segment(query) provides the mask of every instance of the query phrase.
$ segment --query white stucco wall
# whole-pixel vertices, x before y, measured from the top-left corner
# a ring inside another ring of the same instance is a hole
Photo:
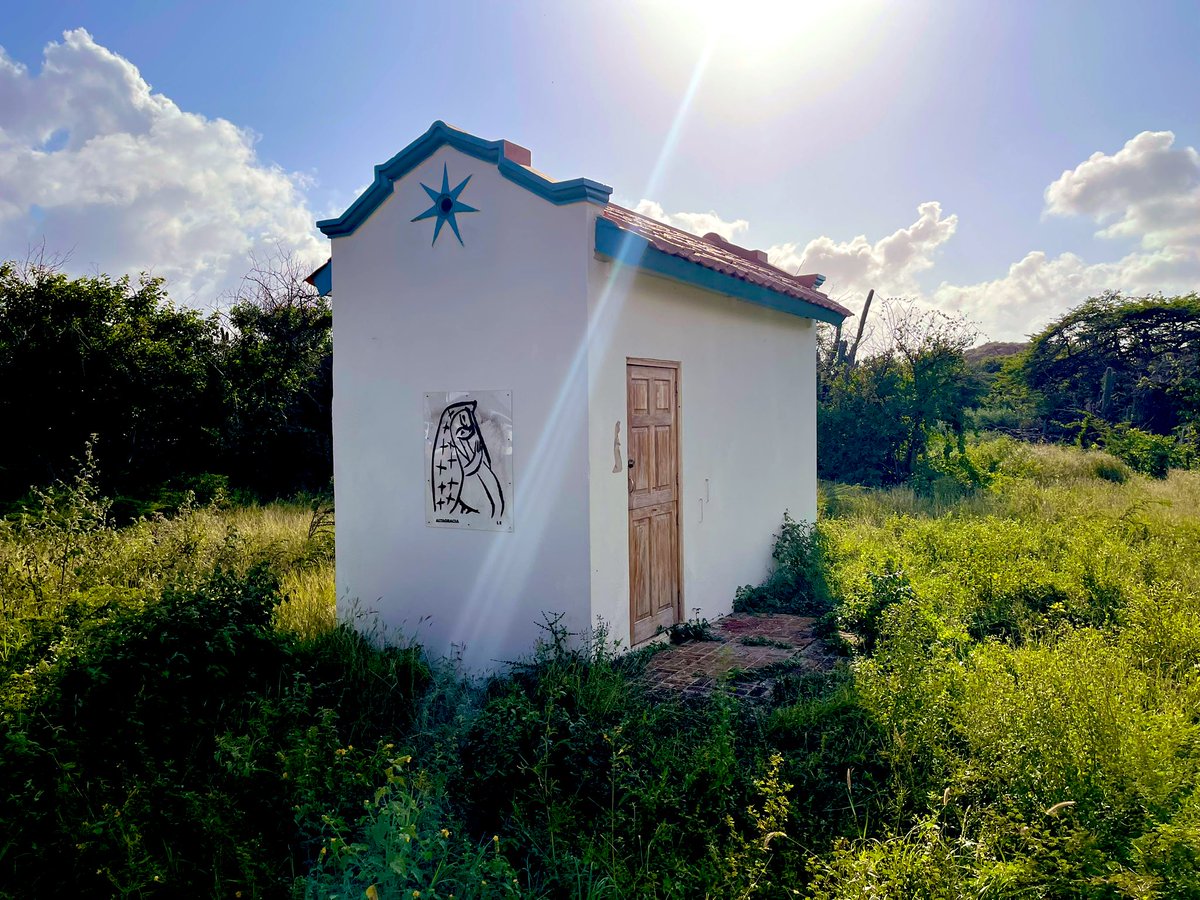
[[[685,619],[698,614],[711,620],[730,611],[737,586],[758,582],[769,572],[771,544],[786,508],[796,520],[816,520],[815,326],[812,321],[624,268],[614,279],[614,265],[593,255],[589,265],[589,316],[592,339],[588,363],[592,612],[609,622],[613,636],[629,644],[628,494],[625,470],[612,474],[614,422],[622,421],[622,451],[626,456],[626,358],[641,357],[680,362],[682,588]]]
[[[578,630],[589,623],[588,454],[587,450],[586,283],[592,235],[588,203],[556,206],[503,178],[495,167],[444,146],[396,184],[393,194],[351,235],[334,239],[334,436],[339,610],[377,610],[384,623],[442,653],[461,643],[467,669],[491,668],[530,650],[542,609],[566,612],[565,625]],[[514,530],[510,533],[426,527],[423,394],[449,390],[511,390],[513,399]],[[419,183],[439,188],[446,162],[452,188],[468,175],[473,176],[459,199],[480,211],[458,215],[463,247],[447,225],[431,248],[434,220],[410,221],[431,204]]]

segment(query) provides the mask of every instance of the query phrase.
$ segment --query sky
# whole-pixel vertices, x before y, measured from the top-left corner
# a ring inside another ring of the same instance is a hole
[[[372,170],[441,119],[486,139],[505,138],[532,149],[534,167],[557,178],[589,177],[614,187],[613,200],[699,234],[714,230],[743,245],[767,250],[773,263],[793,272],[821,272],[830,295],[857,310],[870,289],[967,317],[984,339],[1019,340],[1091,295],[1107,290],[1175,294],[1200,288],[1200,2],[1028,2],[729,0],[441,2],[65,2],[13,4],[0,20],[0,258],[23,258],[42,247],[74,274],[163,275],[174,300],[207,309],[228,301],[251,266],[283,252],[314,266],[329,254],[313,220],[341,213],[372,179]]]

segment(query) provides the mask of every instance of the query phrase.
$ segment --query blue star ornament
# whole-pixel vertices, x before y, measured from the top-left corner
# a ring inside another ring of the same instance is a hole
[[[443,225],[448,222],[459,242],[464,244],[455,218],[458,213],[477,212],[477,209],[459,201],[458,198],[472,176],[467,176],[458,186],[451,190],[449,184],[447,167],[444,163],[442,184],[440,192],[422,183],[421,186],[433,202],[431,207],[415,217],[410,221],[415,222],[436,216],[436,222],[431,245],[435,244]]]

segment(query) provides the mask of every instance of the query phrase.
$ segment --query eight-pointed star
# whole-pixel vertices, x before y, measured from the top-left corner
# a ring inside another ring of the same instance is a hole
[[[449,189],[448,172],[444,163],[442,184],[440,192],[423,184],[420,184],[433,202],[432,206],[411,220],[414,222],[437,216],[432,244],[435,244],[443,224],[448,221],[460,244],[464,244],[456,221],[456,214],[479,211],[477,209],[459,201],[458,198],[470,179],[470,174],[453,190]]]

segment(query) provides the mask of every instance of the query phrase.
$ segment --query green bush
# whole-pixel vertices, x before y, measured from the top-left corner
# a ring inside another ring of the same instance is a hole
[[[287,652],[269,625],[275,595],[273,577],[259,568],[242,580],[219,574],[197,592],[170,592],[140,615],[113,608],[62,637],[42,665],[11,677],[6,689],[22,696],[6,721],[5,783],[23,788],[5,794],[3,820],[15,825],[6,859],[9,888],[33,895],[35,886],[70,885],[80,894],[147,891],[162,883],[174,891],[202,892],[213,879],[255,890],[265,882],[291,827],[279,812],[288,808],[276,761],[257,752],[248,758],[237,751],[238,739],[287,720],[286,699],[273,690],[286,668]],[[241,749],[258,749],[259,741],[245,740]],[[216,782],[226,782],[224,791],[210,791]],[[47,857],[60,861],[47,869]]]
[[[816,838],[852,837],[881,819],[891,807],[890,775],[885,756],[887,742],[879,724],[862,703],[851,678],[838,673],[815,694],[771,711],[766,728],[766,740],[783,755],[785,779],[795,786],[791,833]]]
[[[91,440],[103,465],[105,490],[117,496],[113,513],[122,521],[176,509],[189,489],[204,503],[224,487],[221,478],[256,496],[277,497],[324,490],[332,476],[331,432],[332,350],[330,305],[303,281],[304,271],[289,260],[276,260],[272,269],[257,269],[243,281],[243,291],[223,314],[206,315],[171,303],[160,278],[69,278],[50,266],[0,261],[0,384],[23,386],[0,394],[0,421],[22,440],[0,443],[0,505],[19,501],[33,484],[47,484]]]
[[[1,855],[0,895],[16,897],[69,889],[78,895],[145,894],[206,896],[215,885],[256,895],[280,895],[311,862],[327,820],[356,819],[374,782],[378,741],[411,722],[414,701],[427,680],[424,665],[412,652],[354,649],[361,637],[340,629],[307,646],[276,632],[271,622],[279,597],[276,578],[261,565],[241,577],[220,571],[195,589],[167,588],[161,598],[137,605],[115,601],[85,607],[68,604],[44,656],[34,665],[8,670],[3,689],[0,819],[8,825]],[[366,751],[343,752],[359,740]]]
[[[1193,712],[1200,697],[1200,525],[1200,477],[1175,471],[1162,483],[1122,471],[1117,481],[1105,477],[1111,456],[1057,447],[1019,448],[1024,475],[999,467],[981,516],[973,498],[936,517],[899,490],[838,497],[821,527],[837,621],[860,637],[853,681],[858,714],[875,724],[886,787],[875,818],[882,828],[812,856],[815,896],[939,896],[1195,896],[1195,784],[1200,774],[1200,726]]]
[[[847,595],[838,607],[838,626],[856,637],[862,650],[869,653],[873,651],[878,641],[884,612],[894,604],[911,601],[916,597],[904,572],[886,562],[882,572],[867,572],[865,590]]]
[[[671,644],[680,644],[692,642],[713,642],[721,640],[712,630],[712,625],[706,618],[696,618],[687,620],[658,630],[667,634]]]
[[[824,579],[823,549],[819,532],[809,524],[796,521],[785,511],[783,525],[775,539],[772,555],[774,567],[767,579],[759,586],[743,586],[737,590],[733,604],[734,611],[756,613],[788,613],[806,615],[822,615],[830,610],[830,600]]]
[[[836,844],[830,853],[820,860],[810,895],[817,900],[854,900],[867,897],[896,898],[927,898],[931,900],[955,900],[970,895],[970,877],[952,846],[932,824],[925,824],[902,836],[854,841],[844,840]]]
[[[640,896],[662,885],[676,885],[664,894],[688,897],[723,876],[725,836],[712,833],[728,815],[741,819],[738,800],[752,790],[735,749],[732,708],[725,702],[686,707],[677,700],[647,698],[641,686],[629,680],[627,666],[638,662],[614,659],[601,634],[600,639],[575,650],[559,639],[546,644],[510,678],[493,681],[488,700],[466,732],[459,770],[451,782],[451,793],[463,810],[470,833],[508,835],[514,864],[531,875],[531,883],[554,895],[578,892],[580,883],[604,885],[601,896]],[[672,847],[670,854],[650,855],[657,846]]]
[[[1157,478],[1165,478],[1170,468],[1188,468],[1192,462],[1190,456],[1173,436],[1152,434],[1123,424],[1118,424],[1106,430],[1101,440],[1106,451],[1126,463],[1135,471]]]
[[[315,864],[308,874],[305,896],[322,898],[377,896],[427,898],[426,899],[523,897],[517,873],[501,852],[498,834],[491,840],[475,841],[451,829],[458,827],[447,805],[444,789],[436,775],[424,770],[410,771],[411,755],[390,758],[383,771],[384,781],[364,804],[367,810],[356,829],[344,828],[330,820],[329,833],[317,852]]]
[[[1189,798],[1171,822],[1157,825],[1133,841],[1133,869],[1142,875],[1135,885],[1146,893],[1154,892],[1161,896],[1171,896],[1193,900],[1200,897],[1200,802],[1200,790]]]
[[[913,474],[932,441],[943,434],[964,435],[967,412],[983,391],[983,384],[967,363],[963,352],[976,336],[965,321],[933,311],[922,311],[905,300],[885,300],[882,315],[886,325],[884,343],[868,355],[858,356],[858,346],[850,353],[844,342],[835,343],[829,334],[818,335],[817,470],[822,478],[874,486],[902,483]]]
[[[965,672],[964,690],[957,706],[956,723],[968,750],[988,776],[976,786],[981,797],[1005,796],[1027,820],[1060,803],[1070,802],[1072,819],[1096,835],[1106,849],[1125,862],[1130,839],[1173,817],[1182,801],[1190,796],[1200,774],[1200,760],[1192,753],[1200,740],[1200,725],[1192,720],[1189,694],[1170,689],[1157,673],[1147,672],[1098,631],[1078,628],[1040,646],[1015,649],[986,644],[973,653]]]

